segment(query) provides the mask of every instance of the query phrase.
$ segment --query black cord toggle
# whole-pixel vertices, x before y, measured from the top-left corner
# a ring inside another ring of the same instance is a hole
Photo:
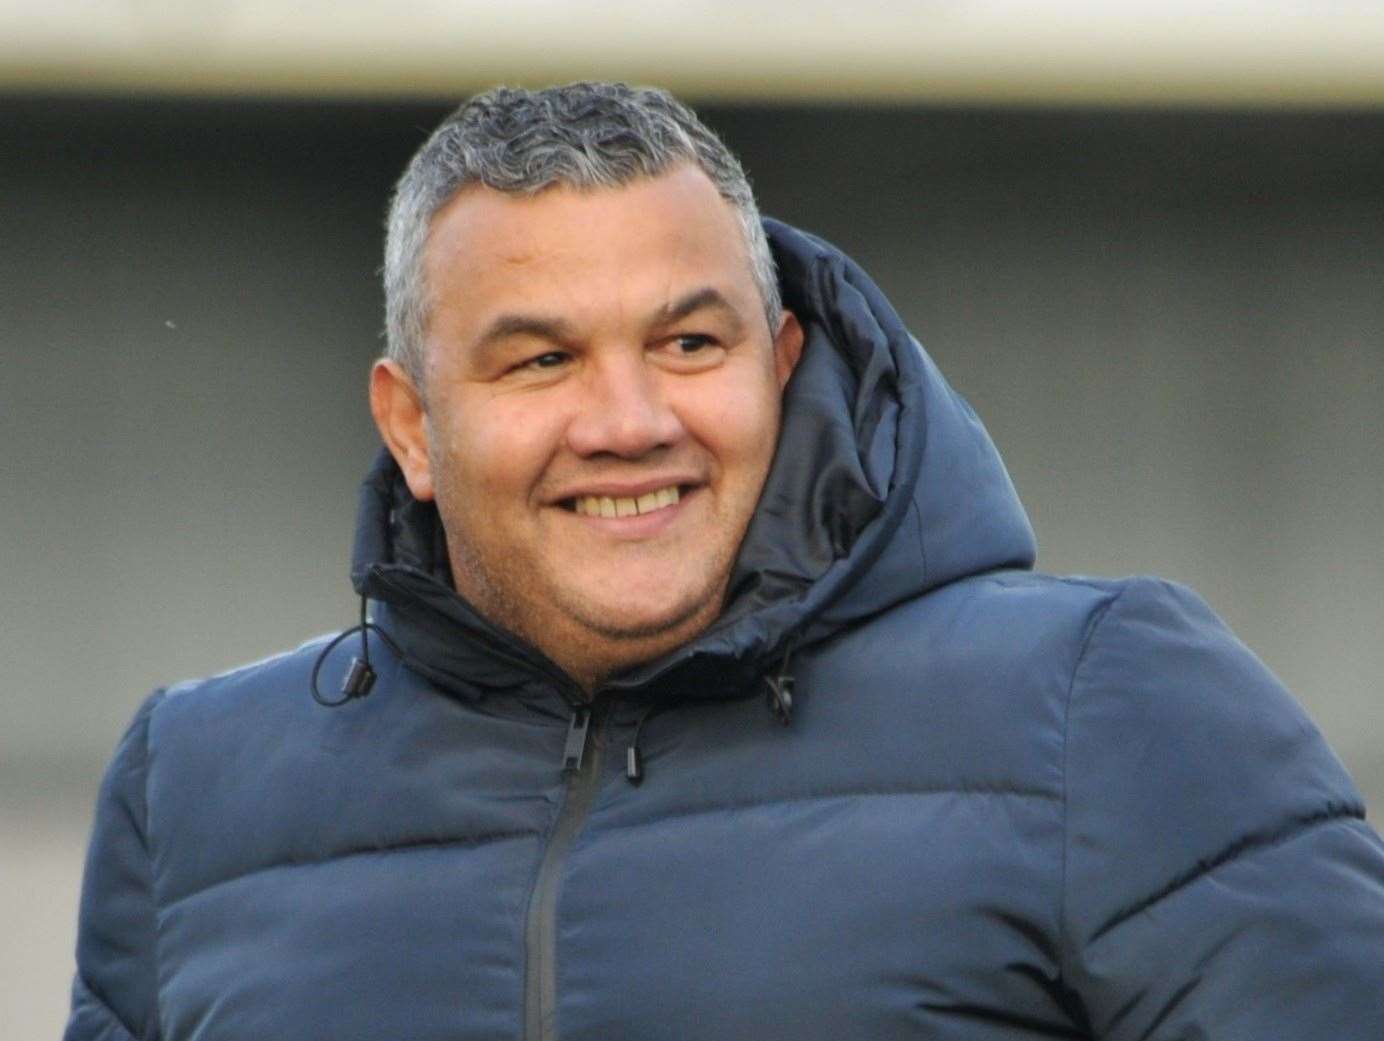
[[[310,692],[315,701],[324,707],[333,708],[343,705],[352,700],[366,697],[373,687],[377,674],[370,662],[368,634],[372,631],[378,634],[396,654],[402,655],[400,648],[385,630],[369,621],[367,614],[367,598],[362,595],[360,607],[360,623],[340,633],[325,646],[315,662],[310,679]],[[321,693],[318,682],[321,669],[333,649],[356,632],[361,636],[361,654],[353,657],[339,689],[340,697],[334,700],[325,698]]]

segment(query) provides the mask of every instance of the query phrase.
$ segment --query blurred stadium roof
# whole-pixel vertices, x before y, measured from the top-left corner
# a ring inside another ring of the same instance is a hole
[[[0,90],[256,95],[344,95],[449,96],[495,82],[539,83],[598,77],[657,82],[690,95],[712,99],[927,100],[939,102],[1375,106],[1384,101],[1384,4],[1333,0],[1132,3],[1116,0],[1049,3],[1008,0],[806,0],[784,3],[749,0],[396,0],[130,0],[0,0]]]

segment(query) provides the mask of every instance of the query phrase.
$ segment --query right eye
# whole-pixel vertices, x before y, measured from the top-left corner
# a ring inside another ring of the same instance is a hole
[[[517,367],[521,369],[552,369],[564,364],[570,359],[570,355],[561,351],[548,351],[528,359]]]

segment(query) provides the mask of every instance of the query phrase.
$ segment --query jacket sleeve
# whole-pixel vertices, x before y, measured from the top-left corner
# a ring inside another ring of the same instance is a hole
[[[121,741],[101,787],[84,875],[79,914],[76,975],[73,986],[72,1010],[63,1041],[156,1041],[159,1035],[156,1010],[155,915],[148,844],[145,796],[149,717],[162,694],[156,694],[143,705]]]
[[[1384,844],[1365,822],[1363,802],[1345,771],[1292,697],[1194,594],[1173,584],[1133,579],[1093,623],[1069,693],[1065,757],[1066,825],[1063,893],[1064,975],[1085,1013],[1092,1036],[1108,1041],[1168,1041],[1202,1038],[1218,1041],[1376,1041],[1384,1036]]]

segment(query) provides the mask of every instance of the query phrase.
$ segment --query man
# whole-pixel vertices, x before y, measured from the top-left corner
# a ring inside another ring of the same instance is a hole
[[[739,165],[689,111],[659,91],[584,83],[536,93],[500,89],[468,101],[422,148],[399,183],[385,257],[390,355],[372,370],[370,405],[387,448],[364,486],[352,574],[368,624],[239,671],[159,692],[138,712],[103,786],[87,872],[69,1038],[594,1039],[865,1038],[1376,1039],[1384,1035],[1384,852],[1349,779],[1288,694],[1189,591],[1151,580],[1061,580],[1032,573],[1033,536],[992,444],[865,274],[823,241],[759,217]]]

